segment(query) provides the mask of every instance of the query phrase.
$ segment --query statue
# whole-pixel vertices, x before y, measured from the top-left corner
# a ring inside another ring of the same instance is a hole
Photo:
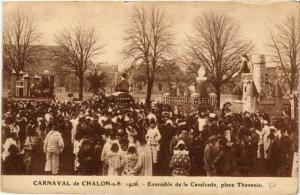
[[[199,94],[197,95],[200,96],[202,98],[207,98],[208,96],[207,90],[208,86],[207,82],[206,71],[204,66],[201,66],[198,71],[198,77],[196,78],[197,86],[197,90]]]
[[[116,86],[115,87],[115,91],[118,92],[123,92],[128,93],[129,91],[129,85],[126,79],[127,78],[127,74],[125,73],[124,72],[121,76],[120,80]]]
[[[243,73],[250,73],[250,69],[248,65],[249,59],[247,55],[245,54],[241,56],[241,58],[242,62],[240,68],[237,72],[233,74],[232,78],[234,78]]]
[[[196,77],[197,82],[198,81],[202,80],[206,80],[205,74],[206,76],[206,71],[204,66],[201,66],[198,71],[198,77]]]
[[[190,85],[189,88],[191,96],[192,97],[196,97],[200,95],[196,92],[196,90],[195,85]]]
[[[201,66],[198,71],[198,77],[204,77],[206,73],[205,68],[202,66]]]

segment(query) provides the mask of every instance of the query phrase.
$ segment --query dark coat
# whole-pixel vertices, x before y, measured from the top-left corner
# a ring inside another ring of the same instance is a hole
[[[122,80],[116,85],[115,90],[117,92],[124,92],[128,93],[129,91],[129,85],[127,81],[126,80]]]

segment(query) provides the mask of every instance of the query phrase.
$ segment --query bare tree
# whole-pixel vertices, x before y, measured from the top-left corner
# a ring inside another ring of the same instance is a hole
[[[6,70],[10,71],[14,70],[18,75],[20,71],[24,71],[31,63],[33,63],[37,58],[36,52],[37,54],[38,49],[37,45],[40,37],[40,35],[37,31],[34,18],[26,15],[22,14],[18,11],[5,21],[4,25],[3,42],[3,55],[4,53],[3,60],[4,66]]]
[[[298,81],[299,55],[299,49],[300,51],[299,42],[299,21],[297,15],[288,15],[284,20],[278,23],[273,25],[273,28],[268,29],[268,34],[270,38],[268,45],[271,51],[271,55],[274,61],[280,64],[288,84],[289,84],[289,88],[290,94],[297,88]]]
[[[249,53],[253,48],[251,43],[243,40],[240,35],[240,25],[231,17],[225,13],[211,11],[203,14],[196,18],[194,24],[194,34],[188,37],[187,51],[184,60],[189,70],[196,73],[200,66],[204,66],[207,74],[208,80],[214,88],[217,98],[217,106],[220,107],[220,103],[221,89],[223,85],[229,82],[233,75],[239,68],[241,60],[241,55]]]
[[[142,66],[145,70],[146,79],[147,87],[146,101],[146,106],[149,108],[151,104],[151,97],[152,89],[156,74],[158,69],[162,67],[166,63],[170,60],[169,54],[171,53],[172,43],[172,36],[170,32],[171,25],[166,16],[163,12],[158,9],[153,8],[149,10],[135,8],[133,13],[131,17],[130,27],[127,29],[126,34],[124,39],[126,43],[123,52],[125,59],[129,62],[131,66]]]
[[[179,79],[176,77],[180,76],[182,77],[183,73],[183,72],[178,65],[177,66],[174,62],[172,63],[165,63],[164,66],[161,67],[157,69],[156,74],[154,81],[154,83],[158,83],[166,85],[170,85],[172,83],[176,82],[176,78]],[[131,79],[137,86],[146,84],[147,76],[145,67],[141,66],[132,66],[128,71],[131,76]],[[185,81],[186,78],[183,78],[180,80]]]
[[[96,34],[94,28],[87,28],[83,29],[81,25],[77,25],[75,29],[71,30],[65,30],[55,36],[55,41],[58,47],[58,48],[52,50],[53,55],[53,59],[58,65],[65,66],[70,69],[74,72],[79,81],[79,98],[81,101],[83,97],[84,75],[87,69],[92,63],[92,58],[96,56],[96,55],[100,55],[103,49],[103,45],[101,46],[97,46],[97,39]]]

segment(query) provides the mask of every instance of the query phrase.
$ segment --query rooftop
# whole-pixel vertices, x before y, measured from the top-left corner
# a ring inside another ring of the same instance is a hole
[[[258,97],[259,95],[259,94],[253,81],[252,81],[249,88],[246,93],[246,96],[254,97]]]

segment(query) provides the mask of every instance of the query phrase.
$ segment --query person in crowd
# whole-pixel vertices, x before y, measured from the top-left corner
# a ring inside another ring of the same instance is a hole
[[[24,101],[6,100],[3,110],[2,131],[2,162],[7,168],[3,166],[3,171],[11,169],[5,161],[16,162],[19,168],[17,172],[21,174],[44,174],[44,165],[47,164],[47,170],[57,174],[58,156],[60,160],[59,174],[100,175],[108,175],[109,163],[113,143],[119,146],[118,154],[121,160],[121,168],[114,168],[111,174],[126,175],[172,175],[174,167],[170,171],[170,163],[179,142],[184,142],[185,147],[184,151],[188,151],[191,167],[189,175],[197,176],[202,175],[233,176],[263,176],[267,175],[290,176],[292,171],[294,154],[297,149],[298,138],[297,133],[298,123],[285,115],[279,115],[271,118],[267,113],[252,113],[248,112],[234,113],[227,109],[219,111],[200,108],[194,112],[186,113],[181,108],[156,101],[149,110],[144,103],[133,102],[124,106],[117,102],[112,96],[102,96],[82,101],[38,101],[32,100]],[[134,156],[138,157],[136,164],[130,162]],[[136,151],[128,151],[129,146],[134,146]],[[128,163],[123,164],[127,156],[130,156]],[[35,144],[37,136],[42,144]],[[14,154],[10,156],[10,147]],[[46,155],[40,155],[45,149]],[[60,138],[64,141],[54,142]]]
[[[215,168],[213,163],[215,159],[216,154],[215,145],[215,144],[217,140],[217,136],[213,135],[209,138],[208,142],[205,147],[204,154],[204,161],[205,169],[208,177],[209,176],[214,176],[215,174]]]
[[[146,135],[145,136],[145,137],[151,148],[153,157],[153,162],[156,163],[157,163],[158,159],[158,153],[160,150],[160,146],[159,142],[161,138],[161,134],[156,125],[156,123],[154,119],[151,119],[150,121],[150,125]]]
[[[232,176],[233,171],[235,167],[234,163],[233,156],[231,153],[230,148],[227,143],[227,140],[224,138],[219,138],[216,143],[215,150],[216,148],[216,155],[213,161],[213,166],[215,169],[215,175],[218,176]]]
[[[129,143],[128,139],[124,138],[119,140],[120,148],[120,153],[122,158],[126,155],[128,150],[129,144]]]
[[[178,141],[181,140],[183,140],[186,145],[189,151],[191,149],[191,145],[193,140],[193,134],[192,136],[193,129],[190,129],[190,126],[185,122],[183,122],[179,124],[179,129],[181,129],[181,132],[178,137]]]
[[[119,145],[119,141],[120,140],[116,139],[116,134],[112,132],[111,133],[109,137],[106,141],[103,147],[103,149],[101,155],[102,169],[102,173],[103,175],[107,175],[108,174],[109,162],[108,156],[111,152],[111,148],[113,144],[117,144],[118,146],[118,152],[120,147]],[[108,128],[111,132],[112,131],[111,126],[110,127],[106,127],[108,131]]]
[[[198,118],[197,123],[198,121],[198,129],[200,132],[203,131],[205,124],[206,126],[206,121],[207,123],[205,116],[204,118],[204,113],[201,112],[199,117]]]
[[[251,141],[249,138],[249,131],[243,126],[241,126],[240,129],[239,136],[238,134],[238,139],[236,143],[237,147],[237,163],[239,167],[240,171],[242,175],[248,176],[252,166],[251,164],[251,160],[252,160],[250,155],[252,147],[251,145]]]
[[[191,162],[189,156],[189,152],[186,148],[185,144],[183,140],[180,140],[177,144],[174,151],[170,164],[170,168],[174,171],[172,171],[172,176],[189,176],[190,174],[191,166]]]
[[[267,151],[267,160],[266,158],[267,164],[267,170],[269,174],[269,176],[273,177],[276,176],[278,171],[280,167],[279,166],[279,151],[279,138],[274,135],[274,131],[270,131],[272,132],[268,135],[268,137],[270,140],[270,144]]]
[[[179,140],[179,135],[181,134],[181,130],[178,128],[177,127],[176,133],[172,138],[170,144],[169,150],[169,154],[172,155],[173,153],[173,151]]]
[[[10,153],[8,149],[9,149],[11,145],[15,145],[19,150],[20,148],[20,146],[18,138],[16,133],[12,132],[14,133],[10,133],[5,141],[3,145],[2,160],[5,161],[7,156],[9,156]]]
[[[278,128],[281,133],[281,137],[279,137],[279,155],[278,159],[280,168],[279,169],[277,173],[278,173],[278,176],[288,176],[289,170],[289,161],[290,163],[289,156],[292,149],[292,143],[290,138],[288,135],[286,129],[285,131],[286,126],[285,128],[281,123]]]
[[[34,162],[37,158],[39,156],[36,156],[41,154],[39,150],[39,145],[41,141],[35,129],[35,125],[31,122],[27,127],[27,134],[23,149],[24,150],[24,154],[23,156],[24,160],[25,170],[27,174],[32,174],[32,166],[36,165],[36,163]]]
[[[136,149],[134,145],[130,145],[128,149],[127,153],[122,160],[122,164],[124,168],[122,174],[122,175],[126,175],[128,176],[133,175],[132,172],[132,171],[136,164],[138,159],[138,157]]]
[[[15,144],[11,144],[8,149],[8,153],[9,152],[4,161],[2,165],[3,174],[8,175],[19,175],[23,173],[24,171],[24,165],[22,162],[22,157],[19,153],[19,149]]]
[[[45,170],[46,172],[50,172],[55,175],[58,174],[59,168],[59,154],[63,151],[64,147],[64,143],[61,135],[58,131],[57,127],[55,127],[53,121],[51,122],[49,122],[48,127],[50,130],[45,139],[44,144],[44,151],[46,154],[46,161]]]
[[[261,142],[263,146],[263,153],[262,155],[263,159],[267,159],[267,151],[269,147],[270,143],[270,139],[269,135],[270,133],[270,129],[268,125],[268,121],[266,120],[264,120],[263,123],[264,125],[261,132],[261,136],[262,142]]]
[[[79,164],[78,171],[77,173],[81,175],[92,175],[97,174],[97,169],[99,165],[97,162],[96,157],[97,159],[97,154],[96,154],[94,149],[94,145],[90,140],[86,139],[84,139],[80,147],[80,149],[78,153],[78,160]]]
[[[19,138],[20,143],[21,147],[24,143],[26,138],[26,125],[28,121],[26,120],[28,120],[24,115],[23,117],[24,113],[25,112],[20,112],[22,113],[17,114],[16,122],[16,126],[15,126],[18,130],[15,131],[19,133],[17,133]]]
[[[135,166],[131,171],[130,174],[141,176],[152,176],[153,174],[153,161],[151,147],[144,138],[143,140],[140,141],[141,146],[139,151],[138,160]]]
[[[190,156],[191,156],[192,167],[191,174],[197,176],[201,175],[202,176],[206,175],[205,174],[204,165],[204,158],[205,140],[203,136],[202,137],[202,132],[197,131],[196,130],[195,135],[191,148]]]
[[[120,173],[119,169],[121,169],[121,156],[119,152],[119,145],[117,143],[113,143],[111,146],[111,150],[108,154],[107,156],[108,162],[108,176],[116,176],[120,175]]]
[[[252,169],[255,169],[257,165],[257,154],[259,147],[259,141],[260,137],[259,134],[258,134],[256,129],[260,128],[256,126],[257,127],[251,127],[250,130],[250,146],[251,144],[249,155],[251,159],[251,163]]]

